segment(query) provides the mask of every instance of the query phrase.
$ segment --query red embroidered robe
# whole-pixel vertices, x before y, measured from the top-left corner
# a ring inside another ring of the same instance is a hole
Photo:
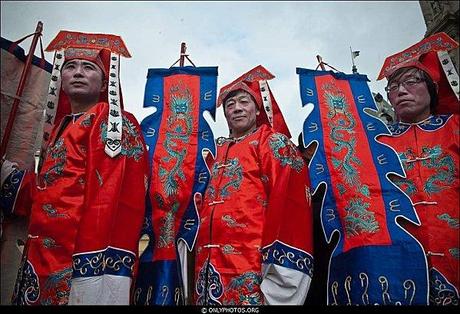
[[[460,155],[459,136],[460,120],[458,115],[442,115],[431,117],[416,124],[399,123],[390,127],[393,137],[380,137],[379,140],[393,147],[399,155],[406,173],[406,178],[397,177],[392,179],[411,199],[414,204],[421,222],[420,226],[407,223],[406,229],[418,239],[424,248],[429,267],[430,287],[430,304],[451,304],[458,305],[459,277],[459,216],[460,206],[459,171]]]
[[[39,175],[28,173],[21,181],[20,195],[11,209],[18,214],[30,212],[29,233],[15,287],[12,304],[68,304],[70,291],[80,285],[75,281],[91,278],[98,279],[98,283],[75,290],[74,303],[85,302],[86,297],[82,293],[95,293],[93,302],[107,303],[110,298],[116,298],[118,303],[129,304],[129,287],[138,253],[138,239],[144,216],[147,166],[146,150],[139,125],[133,115],[123,111],[122,142],[122,153],[111,159],[104,151],[107,129],[108,103],[99,103],[83,114],[64,117],[53,131],[45,159]],[[112,292],[110,286],[117,287]],[[103,276],[112,277],[109,281]]]
[[[312,220],[308,174],[306,165],[292,142],[283,134],[274,132],[267,125],[262,125],[254,132],[238,140],[219,138],[217,142],[217,157],[211,169],[211,176],[200,213],[200,224],[196,247],[195,276],[195,300],[197,304],[251,305],[264,304],[264,299],[273,302],[302,303],[307,293],[313,270],[312,241]],[[289,277],[295,280],[289,284]],[[284,276],[288,273],[293,276]]]

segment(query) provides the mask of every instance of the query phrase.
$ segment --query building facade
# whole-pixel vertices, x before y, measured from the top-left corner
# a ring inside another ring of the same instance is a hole
[[[425,38],[439,32],[445,32],[456,41],[459,42],[459,1],[419,1],[420,5],[427,29],[425,34]],[[459,50],[458,48],[451,51],[450,55],[458,71],[459,67]]]

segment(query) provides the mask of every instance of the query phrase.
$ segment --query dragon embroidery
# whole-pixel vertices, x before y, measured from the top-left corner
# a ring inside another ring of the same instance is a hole
[[[335,145],[332,152],[338,153],[345,150],[345,155],[342,160],[332,157],[332,164],[334,169],[338,170],[344,179],[344,184],[337,184],[337,189],[342,196],[349,188],[356,190],[357,195],[363,195],[367,200],[370,196],[369,187],[361,182],[356,166],[360,166],[363,163],[355,156],[356,146],[356,141],[355,132],[356,123],[353,116],[350,112],[349,105],[343,92],[336,86],[332,83],[327,83],[322,86],[326,103],[328,106],[328,124],[331,130],[330,138]],[[368,210],[370,203],[363,201],[363,198],[354,198],[349,200],[345,208],[346,212],[345,222],[346,226],[345,230],[347,238],[364,232],[371,233],[375,233],[379,230],[379,226],[376,220],[373,212]]]
[[[262,277],[260,273],[252,272],[246,272],[239,276],[232,278],[232,279],[226,289],[223,300],[223,305],[259,305],[263,304],[262,299],[263,301],[262,294],[259,287],[262,280]]]
[[[422,147],[422,156],[428,155],[430,157],[422,161],[423,166],[429,169],[434,169],[435,173],[427,179],[424,185],[424,189],[426,193],[431,194],[438,193],[454,182],[455,165],[452,157],[448,155],[443,154],[442,148],[438,145],[431,148],[427,147]]]
[[[345,209],[347,211],[347,215],[345,224],[346,234],[348,236],[358,235],[360,232],[365,231],[372,233],[379,231],[379,226],[372,212],[368,211],[369,203],[365,203],[359,198],[353,198]]]
[[[210,180],[210,182],[206,190],[206,199],[210,200],[214,200],[216,197],[215,188],[212,183],[212,180]],[[211,177],[212,177],[216,178],[218,174],[219,170],[219,163],[217,162],[215,163],[214,163],[210,172],[211,172]]]
[[[43,211],[44,210],[48,217],[55,218],[61,217],[64,218],[69,218],[69,215],[66,213],[59,213],[57,209],[51,204],[44,204],[42,207]]]
[[[184,181],[186,180],[182,166],[187,153],[187,144],[189,143],[193,128],[193,122],[192,115],[193,109],[192,96],[188,88],[180,82],[176,85],[172,86],[170,90],[171,94],[169,105],[171,114],[167,119],[167,129],[163,146],[168,154],[168,156],[163,157],[159,165],[159,176],[164,194],[168,198],[174,198],[179,192],[179,180]],[[161,219],[159,239],[157,242],[157,247],[168,247],[173,245],[175,236],[174,229],[175,217],[180,207],[180,202],[175,200]],[[162,198],[160,194],[157,194],[158,202],[160,208],[164,207],[166,203]]]
[[[426,181],[423,186],[423,190],[428,194],[433,194],[438,193],[445,189],[448,186],[453,183],[454,179],[455,167],[453,159],[451,156],[443,154],[442,148],[438,145],[431,148],[427,147],[422,147],[421,156],[419,159],[410,147],[406,151],[399,154],[400,159],[402,160],[405,171],[410,171],[414,169],[415,165],[414,161],[421,160],[421,166],[434,171],[434,172]],[[400,188],[410,196],[419,191],[418,190],[414,180],[406,178],[394,178],[393,182]]]
[[[230,178],[230,181],[225,184],[220,191],[221,196],[223,197],[227,197],[231,194],[229,190],[232,186],[235,190],[239,190],[243,176],[243,170],[239,162],[239,158],[228,159],[227,162],[228,166],[225,169],[223,176],[227,178]]]
[[[173,166],[169,171],[162,165],[159,166],[159,173],[165,194],[169,197],[178,193],[178,177],[185,181],[185,176],[181,167],[186,155],[187,150],[184,144],[188,144],[192,131],[192,121],[191,114],[193,110],[192,105],[192,97],[190,91],[179,84],[171,88],[172,95],[170,101],[171,114],[167,120],[168,131],[166,131],[166,138],[163,145],[170,156],[162,157],[162,162],[167,163],[174,161]]]
[[[66,146],[64,144],[64,139],[60,137],[56,142],[54,146],[50,147],[48,151],[48,155],[51,159],[55,161],[55,164],[48,169],[43,175],[43,178],[46,183],[49,184],[53,183],[59,176],[62,176],[64,168],[66,162],[67,154]]]
[[[70,292],[70,283],[72,276],[72,267],[69,267],[62,270],[52,273],[46,280],[44,286],[43,295],[41,303],[43,305],[49,305],[53,304],[62,305],[67,305]]]
[[[165,216],[161,218],[161,223],[159,239],[156,243],[158,248],[169,247],[174,243],[174,230],[175,216],[181,204],[176,200],[172,205],[170,210],[166,212]],[[156,194],[157,197],[161,198],[161,194]],[[163,201],[160,201],[159,204],[163,204]],[[163,208],[163,205],[158,207]]]
[[[296,172],[300,173],[305,164],[303,160],[299,155],[296,148],[288,138],[284,135],[280,133],[275,133],[270,136],[269,140],[269,144],[275,157],[280,161],[283,167],[288,165],[293,168]]]
[[[455,229],[459,229],[460,223],[459,225],[459,220],[460,219],[451,217],[448,213],[442,213],[444,214],[437,215],[437,218],[441,220],[446,221],[449,227]]]

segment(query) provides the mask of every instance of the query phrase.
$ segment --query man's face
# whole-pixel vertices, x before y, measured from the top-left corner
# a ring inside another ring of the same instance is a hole
[[[102,70],[94,63],[83,59],[74,59],[65,63],[61,71],[62,83],[62,88],[71,100],[74,99],[83,102],[92,102],[96,103],[99,99],[100,93],[106,90],[106,86],[104,83]]]
[[[256,126],[256,118],[259,111],[256,104],[250,94],[244,91],[240,91],[235,95],[227,99],[224,104],[224,113],[229,127],[232,131],[232,136],[236,138],[240,137],[248,133],[253,130]]]
[[[398,77],[389,82],[388,87],[390,87],[388,94],[389,99],[397,115],[402,122],[413,123],[421,121],[429,117],[430,115],[430,95],[426,83],[423,79],[420,72],[417,68],[412,68]]]

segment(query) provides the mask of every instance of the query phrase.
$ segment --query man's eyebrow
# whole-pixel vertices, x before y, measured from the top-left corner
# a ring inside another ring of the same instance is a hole
[[[249,99],[251,97],[248,95],[241,95],[239,96],[234,96],[229,98],[225,103],[227,103],[245,98]]]
[[[415,72],[407,72],[403,74],[398,77],[396,77],[389,82],[389,84],[394,84],[392,83],[401,82],[399,81],[403,80],[414,77],[418,77],[418,71],[413,71]]]
[[[419,71],[415,69],[414,70],[406,72],[407,73],[404,73],[401,77],[405,76],[406,77],[414,76],[420,73],[419,72]]]
[[[394,80],[390,83],[395,83],[407,80],[410,79],[417,78],[419,77],[415,74],[408,74],[410,75],[405,75],[400,77],[400,78]]]
[[[65,66],[69,64],[74,64],[77,62],[74,60],[69,60],[71,61],[67,61],[64,65]]]
[[[88,61],[84,61],[84,60],[80,63],[83,65],[88,65],[96,67],[96,65]],[[75,60],[71,60],[67,62],[66,61],[65,66],[69,64],[73,65],[77,63],[77,61]]]
[[[82,61],[82,64],[85,65],[90,65],[95,67],[97,66],[93,63],[88,61]]]

